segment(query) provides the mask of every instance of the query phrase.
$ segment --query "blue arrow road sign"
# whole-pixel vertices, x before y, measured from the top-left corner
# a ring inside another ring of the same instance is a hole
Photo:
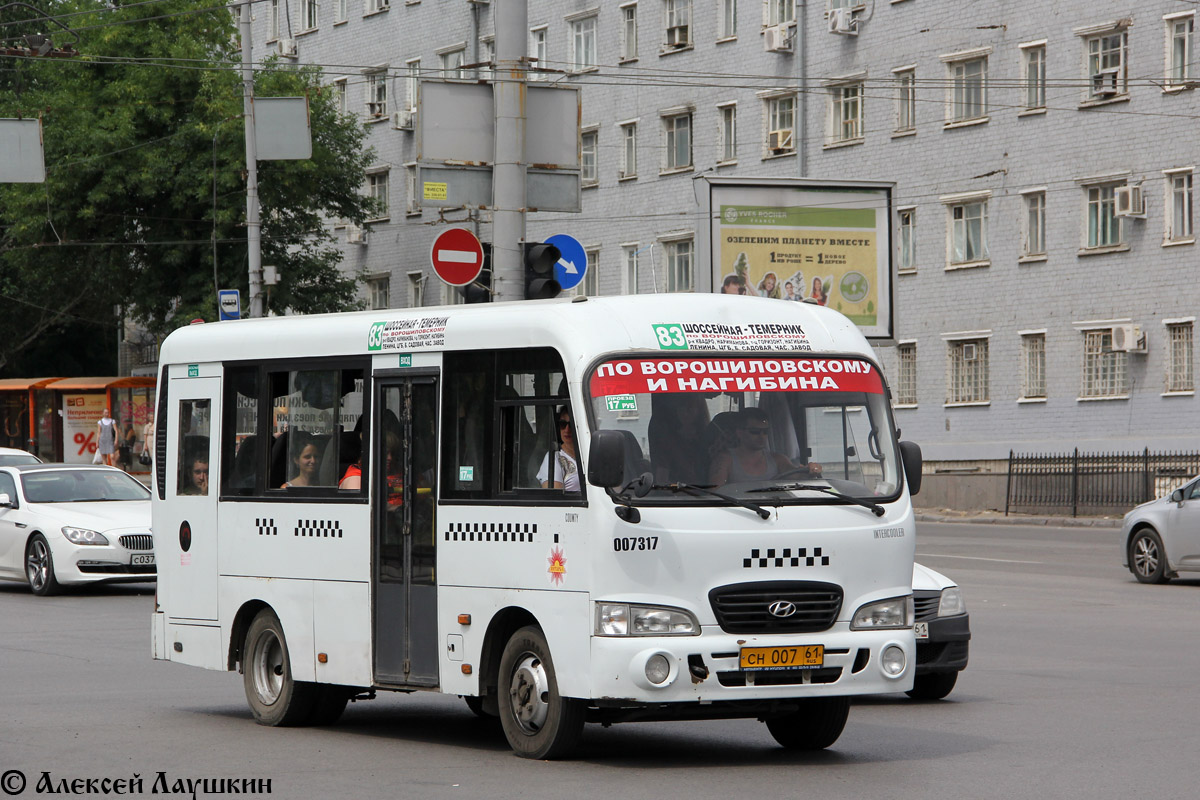
[[[559,249],[561,255],[555,267],[555,277],[563,290],[569,290],[578,285],[584,278],[588,267],[586,253],[581,243],[572,236],[564,234],[557,234],[544,240],[547,244],[551,244]]]
[[[218,298],[219,320],[235,320],[240,319],[240,294],[238,290],[218,290]]]

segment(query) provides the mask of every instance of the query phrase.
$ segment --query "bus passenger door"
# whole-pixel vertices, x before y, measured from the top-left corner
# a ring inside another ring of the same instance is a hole
[[[429,375],[378,381],[372,430],[373,458],[370,466],[374,518],[374,645],[376,682],[437,687],[439,655],[437,623],[436,542],[435,530],[436,486],[437,377]]]

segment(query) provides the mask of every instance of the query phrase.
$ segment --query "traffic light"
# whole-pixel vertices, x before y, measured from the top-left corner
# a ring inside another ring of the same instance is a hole
[[[492,302],[491,277],[492,273],[491,244],[486,242],[480,242],[483,249],[483,264],[479,276],[471,283],[457,288],[467,304]]]
[[[547,299],[556,297],[562,288],[554,276],[554,269],[561,255],[559,249],[553,245],[545,243],[525,243],[524,248],[525,299]]]

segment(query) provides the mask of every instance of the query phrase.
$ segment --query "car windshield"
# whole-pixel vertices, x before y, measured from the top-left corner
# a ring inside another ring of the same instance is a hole
[[[679,485],[711,488],[729,496],[762,505],[846,502],[840,495],[876,501],[898,495],[901,469],[882,378],[877,367],[864,358],[805,355],[792,357],[714,356],[684,360],[677,358],[618,358],[599,364],[590,375],[589,388],[596,430],[619,430],[627,440],[626,481],[644,472],[653,473],[655,487],[646,498],[652,501],[719,504],[727,501]]]
[[[41,460],[31,454],[0,454],[0,467],[5,466],[15,466],[36,464],[41,463]]]
[[[150,493],[141,483],[121,472],[96,469],[56,469],[23,473],[21,478],[25,499],[31,503],[53,503],[146,500],[150,498]]]

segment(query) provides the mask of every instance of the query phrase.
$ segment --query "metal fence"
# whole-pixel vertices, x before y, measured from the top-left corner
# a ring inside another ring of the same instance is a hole
[[[1085,453],[1076,449],[1072,452],[1057,454],[1020,454],[1010,451],[1005,513],[1069,513],[1073,516],[1122,513],[1139,504],[1168,494],[1191,477],[1200,473],[1200,453],[1155,453],[1147,449],[1139,453]]]

